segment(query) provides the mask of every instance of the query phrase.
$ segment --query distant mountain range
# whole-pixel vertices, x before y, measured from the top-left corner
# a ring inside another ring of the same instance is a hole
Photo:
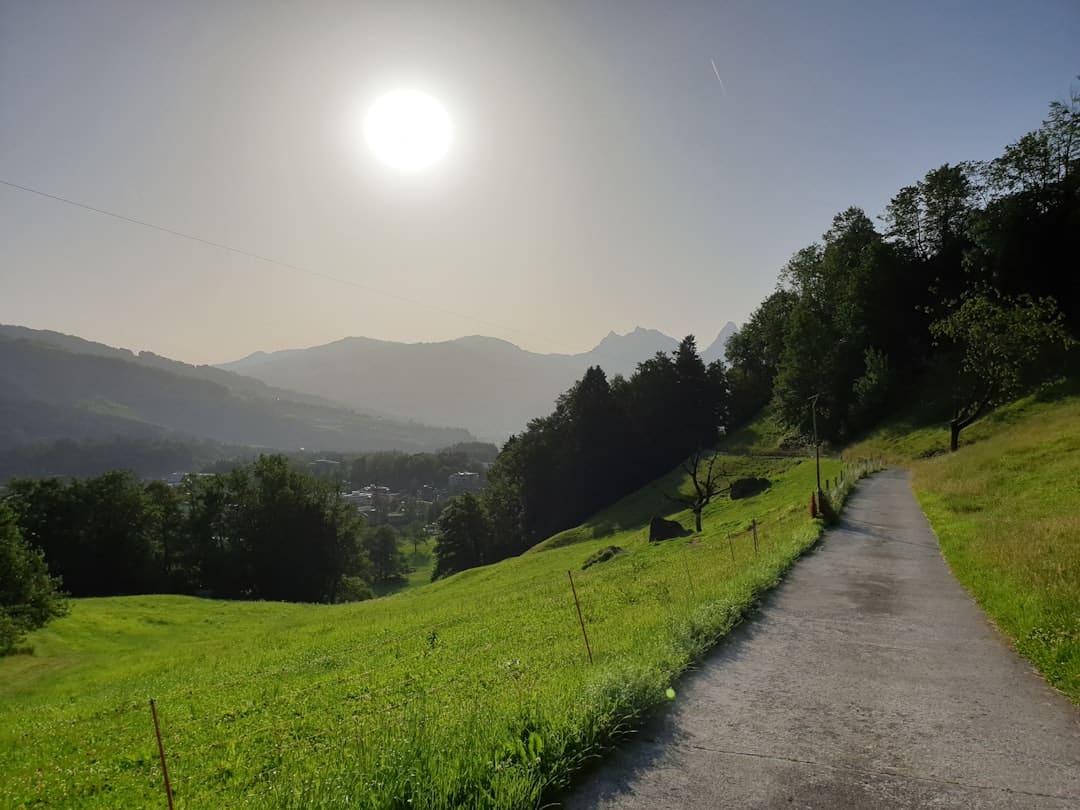
[[[359,409],[387,413],[428,423],[460,425],[481,438],[498,441],[523,429],[530,419],[550,413],[559,394],[571,386],[589,366],[600,365],[610,376],[631,374],[638,364],[659,352],[671,352],[679,341],[656,330],[638,328],[622,336],[612,332],[593,349],[576,355],[534,353],[497,338],[473,336],[435,343],[399,343],[354,336],[317,347],[254,354],[237,361],[221,364],[218,368],[247,375],[274,386],[304,392]],[[726,342],[737,329],[730,321],[701,353],[706,363],[723,358]]]
[[[433,450],[475,438],[465,430],[420,424],[403,417],[393,419],[357,411],[310,394],[276,388],[261,381],[209,366],[194,366],[144,352],[138,354],[59,333],[0,324],[0,449],[34,441],[57,439],[107,439],[119,437],[208,439],[225,444],[292,450],[300,449],[353,451],[397,449],[411,451]]]

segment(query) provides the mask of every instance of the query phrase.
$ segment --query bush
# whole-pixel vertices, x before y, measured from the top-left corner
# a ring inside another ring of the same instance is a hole
[[[60,589],[59,579],[50,576],[42,552],[29,546],[19,532],[12,514],[6,504],[0,502],[0,656],[16,652],[27,633],[44,625],[53,618],[66,614],[68,606]]]
[[[343,603],[365,601],[373,598],[374,594],[369,585],[365,580],[360,577],[352,576],[347,576],[342,578],[336,594],[336,602]]]

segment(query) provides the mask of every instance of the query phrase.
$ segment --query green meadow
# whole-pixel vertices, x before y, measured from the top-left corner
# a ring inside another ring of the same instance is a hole
[[[666,702],[680,675],[726,634],[819,536],[822,523],[807,516],[815,465],[806,459],[731,457],[724,462],[730,475],[764,475],[775,483],[767,492],[737,502],[721,497],[705,509],[703,534],[649,545],[646,521],[672,509],[664,494],[681,484],[675,473],[521,556],[372,601],[342,606],[225,602],[170,595],[77,600],[69,616],[30,636],[35,652],[0,661],[0,807],[165,807],[165,800],[148,700],[156,699],[177,808],[278,808],[535,807],[556,799],[573,778]],[[573,573],[594,661],[589,664],[566,571]],[[624,552],[582,571],[587,557],[612,544]],[[842,462],[823,459],[823,476],[836,479]],[[758,554],[748,528],[753,519],[760,523]],[[692,527],[686,511],[675,516]]]
[[[1003,407],[963,432],[961,448],[956,454],[930,455],[948,446],[947,428],[900,420],[882,429],[849,450],[851,456],[876,455],[912,467],[915,492],[940,541],[942,552],[958,580],[968,589],[987,614],[1049,682],[1080,704],[1080,401],[1075,384],[1063,383]]]

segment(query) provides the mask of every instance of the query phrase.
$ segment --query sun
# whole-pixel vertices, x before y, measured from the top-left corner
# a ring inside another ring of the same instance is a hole
[[[377,99],[366,114],[363,127],[365,140],[376,157],[386,165],[401,171],[418,171],[432,166],[447,154],[452,140],[451,121],[444,108],[431,96],[416,90],[400,89],[388,93]]]

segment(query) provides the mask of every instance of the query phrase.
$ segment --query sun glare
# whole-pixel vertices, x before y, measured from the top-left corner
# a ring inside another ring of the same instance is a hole
[[[404,171],[415,171],[428,168],[446,155],[450,145],[452,134],[450,119],[443,107],[431,96],[415,90],[395,90],[377,99],[367,113],[364,122],[364,137],[370,149],[379,160],[392,168]]]

